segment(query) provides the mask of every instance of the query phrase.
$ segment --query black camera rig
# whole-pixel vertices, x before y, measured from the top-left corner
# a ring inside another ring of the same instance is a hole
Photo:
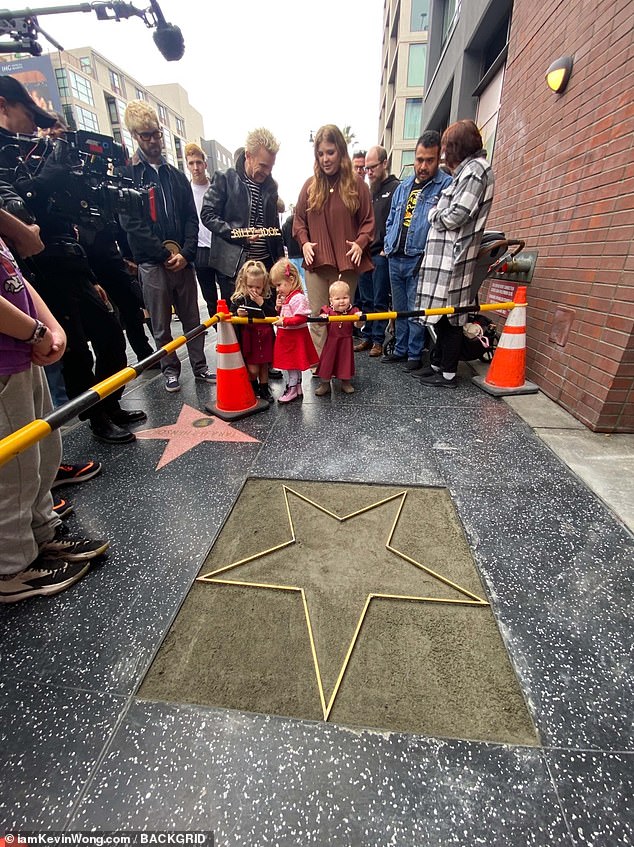
[[[57,173],[47,185],[47,211],[81,227],[96,231],[117,228],[119,213],[145,219],[153,217],[153,188],[137,188],[131,178],[121,175],[119,169],[127,163],[126,149],[107,135],[81,130],[75,132],[67,131],[65,139],[35,138],[28,136],[3,137],[0,141],[0,180],[15,186],[19,181],[22,185],[20,193],[29,200],[28,181],[47,174],[52,163],[57,166]]]

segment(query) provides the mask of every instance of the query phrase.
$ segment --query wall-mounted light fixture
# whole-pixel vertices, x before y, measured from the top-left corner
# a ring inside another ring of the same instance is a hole
[[[546,80],[550,89],[556,93],[561,93],[565,90],[571,75],[573,64],[573,56],[562,56],[550,65],[546,73]]]

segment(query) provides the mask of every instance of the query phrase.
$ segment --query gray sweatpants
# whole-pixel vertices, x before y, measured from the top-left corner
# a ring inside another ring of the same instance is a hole
[[[161,347],[172,340],[171,323],[173,305],[181,322],[184,334],[200,324],[200,317],[198,305],[198,287],[193,268],[189,266],[180,271],[175,272],[169,271],[161,265],[142,263],[139,267],[139,278],[142,286],[144,302],[151,318],[153,334],[157,347]],[[187,344],[189,359],[194,374],[205,373],[207,366],[204,350],[205,335],[201,335]],[[181,368],[180,362],[175,352],[161,359],[161,367],[164,375],[179,375]]]
[[[51,487],[61,462],[61,437],[58,431],[54,432],[0,467],[0,574],[13,574],[24,570],[37,558],[39,545],[52,539],[56,528],[62,522],[52,510],[53,502]],[[42,367],[31,366],[30,370],[10,375],[0,375],[0,437],[5,437],[33,420],[52,412],[52,402]]]

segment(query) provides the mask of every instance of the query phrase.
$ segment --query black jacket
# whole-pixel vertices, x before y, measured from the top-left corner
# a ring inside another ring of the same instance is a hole
[[[231,239],[231,230],[250,227],[251,197],[248,189],[242,178],[244,174],[245,156],[243,152],[237,160],[235,169],[231,168],[224,172],[215,171],[211,184],[204,197],[201,212],[202,223],[213,233],[210,256],[210,265],[222,274],[233,278],[243,263],[248,242],[245,238]],[[277,184],[270,175],[261,186],[261,193],[265,227],[279,227],[279,221],[277,208],[278,194]],[[266,238],[270,256],[274,262],[285,254],[282,236]]]
[[[156,223],[149,217],[120,213],[119,218],[122,227],[125,232],[132,256],[137,264],[141,263],[162,264],[170,257],[170,252],[162,245],[164,240],[175,240],[180,246],[183,257],[190,263],[194,262],[197,250],[199,221],[189,180],[180,170],[168,164],[160,165],[167,169],[174,203],[174,214],[168,222],[160,218]],[[132,178],[138,187],[158,186],[159,177],[155,170],[140,157],[137,151],[132,160],[132,164],[122,170],[123,175]],[[157,203],[164,201],[160,188],[156,190]]]
[[[375,221],[375,237],[370,249],[371,255],[377,255],[383,251],[387,220],[391,207],[392,195],[400,183],[396,176],[390,175],[381,184],[376,191],[372,193],[372,198]]]

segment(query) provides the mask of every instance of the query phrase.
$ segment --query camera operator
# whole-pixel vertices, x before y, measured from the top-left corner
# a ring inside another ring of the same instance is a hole
[[[82,178],[73,175],[68,165],[57,160],[55,149],[36,176],[19,175],[13,178],[13,186],[39,225],[45,250],[30,260],[34,273],[34,285],[64,329],[69,343],[63,359],[64,378],[68,397],[73,398],[126,366],[125,341],[121,327],[95,289],[96,281],[88,263],[85,252],[77,241],[74,222],[69,215],[55,208],[55,195],[67,191],[70,180]],[[14,133],[34,134],[37,125],[50,128],[56,120],[36,104],[22,85],[12,77],[0,76],[0,149],[15,145]],[[103,399],[79,417],[88,419],[93,435],[106,443],[121,444],[134,441],[136,436],[125,427],[148,419],[143,410],[123,410],[119,404],[122,389]],[[94,372],[92,355],[88,345],[89,340],[95,353]]]
[[[77,225],[78,239],[85,251],[91,268],[108,299],[116,308],[118,318],[133,350],[140,361],[154,352],[147,339],[143,314],[143,300],[139,283],[129,271],[117,242],[116,227],[106,226],[97,230],[91,227],[85,227],[80,221]],[[52,128],[40,130],[40,134],[53,140],[59,139],[66,140],[69,128],[61,114],[55,112],[56,121]]]

